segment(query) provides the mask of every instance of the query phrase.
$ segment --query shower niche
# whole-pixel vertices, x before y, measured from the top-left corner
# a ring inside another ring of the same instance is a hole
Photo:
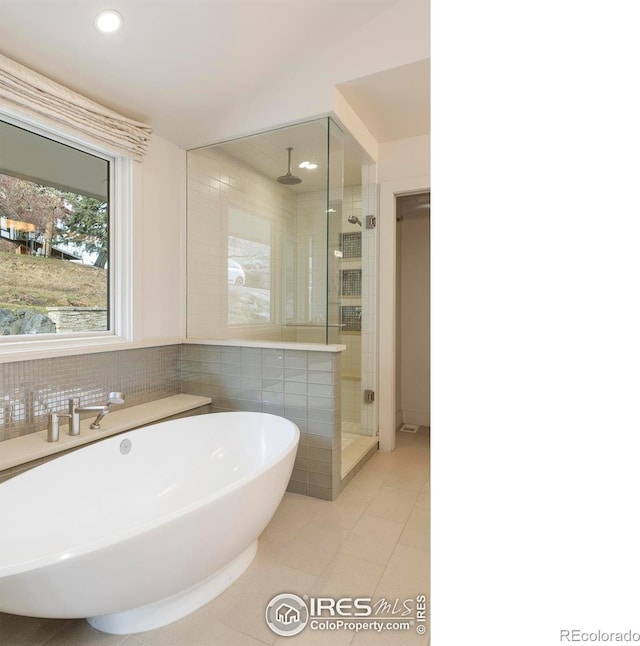
[[[341,332],[361,332],[362,307],[361,303],[362,293],[362,233],[356,232],[344,232],[340,234],[342,255],[341,272],[341,295],[340,316]],[[353,223],[348,218],[348,222]]]

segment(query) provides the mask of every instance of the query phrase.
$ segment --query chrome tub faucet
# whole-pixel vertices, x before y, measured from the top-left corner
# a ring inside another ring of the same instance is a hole
[[[69,418],[69,427],[68,434],[71,436],[76,436],[80,434],[80,412],[92,411],[98,413],[97,417],[90,425],[90,429],[95,430],[99,430],[101,421],[110,411],[111,404],[123,404],[126,396],[120,392],[109,392],[106,405],[79,406],[79,398],[69,398],[68,413],[64,413],[53,412],[48,415],[47,434],[47,442],[57,442],[59,439],[59,430],[60,418]]]

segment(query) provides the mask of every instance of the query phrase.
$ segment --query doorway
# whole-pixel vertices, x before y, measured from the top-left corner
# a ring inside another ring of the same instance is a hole
[[[396,197],[396,357],[395,428],[409,432],[416,432],[420,426],[430,426],[430,191]]]

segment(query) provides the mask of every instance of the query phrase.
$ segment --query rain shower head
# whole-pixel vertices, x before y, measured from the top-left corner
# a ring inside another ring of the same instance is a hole
[[[288,169],[286,174],[278,177],[277,180],[280,183],[286,185],[293,185],[301,183],[302,179],[296,176],[291,174],[291,151],[293,150],[292,146],[287,148],[288,154]]]
[[[357,224],[361,227],[362,227],[362,223],[360,219],[356,216],[354,215],[350,215],[347,219],[347,221],[351,224]]]

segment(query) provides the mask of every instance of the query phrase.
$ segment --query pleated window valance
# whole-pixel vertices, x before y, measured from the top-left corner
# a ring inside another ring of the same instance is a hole
[[[125,117],[98,104],[31,70],[0,54],[0,105],[12,111],[16,110],[53,127],[81,137],[87,142],[139,161],[143,158],[149,143],[152,131],[150,126]]]

